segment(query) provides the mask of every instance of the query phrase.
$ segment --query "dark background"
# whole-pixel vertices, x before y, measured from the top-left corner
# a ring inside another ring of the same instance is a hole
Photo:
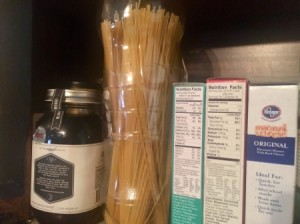
[[[245,0],[247,1],[234,0],[224,1],[220,0],[216,1],[202,0],[198,1],[192,0],[187,0],[185,6],[187,28],[186,26],[185,44],[194,46],[195,45],[210,47],[248,44],[267,43],[299,40],[300,32],[298,28],[300,24],[300,1],[290,0]]]
[[[28,216],[29,208],[29,193],[28,188],[30,180],[28,178],[30,170],[28,168],[29,162],[28,158],[31,121],[31,81],[32,67],[31,63],[32,41],[32,0],[0,0],[0,223],[16,223],[23,216]]]
[[[33,0],[33,13],[32,76],[32,103],[34,111],[40,111],[46,89],[54,87],[61,83],[69,81],[90,81],[95,82],[102,77],[103,61],[102,43],[98,35],[98,27],[101,16],[102,1],[96,0],[66,0],[62,1],[56,0]],[[185,23],[185,32],[182,42],[183,55],[186,59],[186,63],[189,63],[188,53],[190,49],[250,44],[292,41],[299,40],[300,36],[300,1],[284,0],[250,0],[246,1],[236,0],[225,1],[221,0],[177,0],[172,3],[176,12],[180,13]]]

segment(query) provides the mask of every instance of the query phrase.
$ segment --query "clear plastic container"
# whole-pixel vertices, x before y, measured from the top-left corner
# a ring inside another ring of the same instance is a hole
[[[180,44],[183,33],[183,25],[182,18],[173,11],[173,5],[166,1],[123,1],[105,0],[103,4],[102,19],[99,26],[99,32],[104,49],[105,63],[105,96],[106,104],[109,110],[112,123],[113,149],[112,168],[110,176],[105,213],[105,220],[107,224],[114,223],[123,224],[132,223],[153,223],[158,224],[169,223],[169,215],[171,164],[171,87],[172,83],[184,80],[180,50]]]

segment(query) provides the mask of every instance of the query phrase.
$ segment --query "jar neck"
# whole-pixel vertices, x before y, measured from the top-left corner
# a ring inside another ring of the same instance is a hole
[[[65,113],[73,115],[87,115],[92,114],[97,112],[98,105],[96,104],[62,104],[62,106],[61,111],[62,109]],[[53,112],[54,110],[51,109],[51,104],[49,104],[48,107],[49,110]]]
[[[88,115],[94,113],[95,113],[95,109],[90,107],[83,108],[69,107],[70,108],[66,108],[65,111],[67,114],[78,115]]]

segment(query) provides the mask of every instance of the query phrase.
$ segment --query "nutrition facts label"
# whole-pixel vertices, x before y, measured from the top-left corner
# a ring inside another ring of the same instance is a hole
[[[206,120],[205,169],[205,223],[228,223],[232,224],[237,223],[241,223],[242,217],[243,192],[244,158],[244,152],[245,106],[246,82],[230,82],[211,83],[207,85],[207,109]]]
[[[221,159],[233,161],[240,161],[240,150],[243,143],[241,138],[242,134],[243,128],[242,116],[244,103],[243,100],[243,91],[237,87],[237,89],[227,89],[220,91],[217,88],[216,93],[220,93],[215,95],[213,90],[209,95],[207,103],[207,115],[208,113],[207,122],[207,156],[212,159]]]
[[[194,87],[185,86],[181,87],[176,87],[175,90],[174,121],[174,129],[173,174],[173,194],[201,199],[201,197],[202,155],[202,136],[203,130],[202,126],[204,121],[202,120],[203,112],[203,87]]]

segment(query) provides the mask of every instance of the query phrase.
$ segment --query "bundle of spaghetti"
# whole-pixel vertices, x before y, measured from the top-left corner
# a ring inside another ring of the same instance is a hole
[[[105,77],[107,88],[111,98],[111,108],[114,142],[112,162],[106,205],[105,218],[106,223],[134,224],[147,223],[168,223],[169,203],[170,161],[170,150],[167,132],[171,129],[169,119],[171,90],[170,85],[178,79],[174,73],[174,66],[178,66],[180,62],[179,46],[183,33],[183,29],[178,16],[161,8],[153,8],[149,5],[142,7],[138,4],[127,6],[123,18],[116,12],[113,20],[104,20],[101,24],[101,30],[106,70]]]

